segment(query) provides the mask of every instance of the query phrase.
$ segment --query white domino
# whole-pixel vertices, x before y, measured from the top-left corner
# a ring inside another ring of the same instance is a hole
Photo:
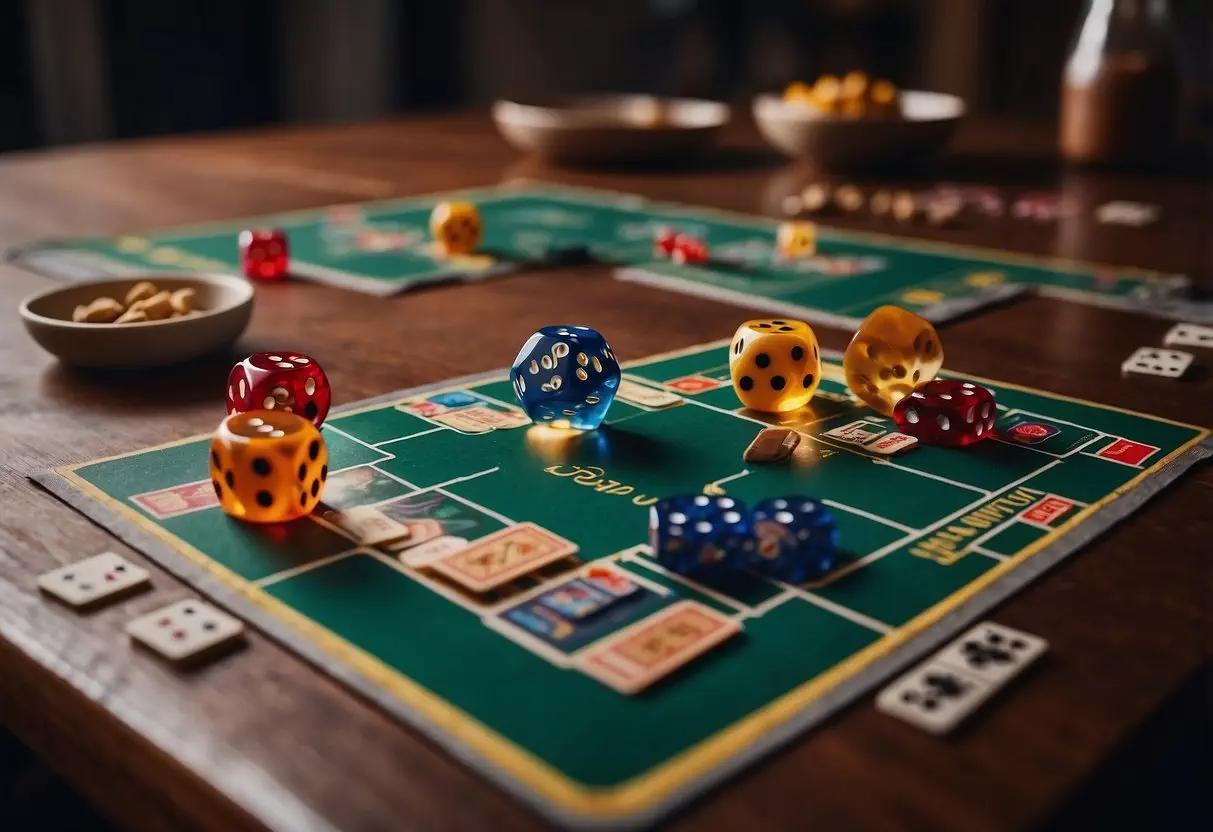
[[[963,671],[967,674],[989,684],[1000,687],[1006,684],[1046,652],[1049,644],[1042,638],[991,622],[983,622],[952,642],[935,656],[936,660]]]
[[[1170,329],[1164,337],[1164,344],[1169,347],[1186,346],[1213,349],[1213,327],[1187,323],[1179,323]]]
[[[1141,347],[1121,364],[1122,375],[1136,374],[1157,376],[1169,378],[1181,378],[1195,358],[1191,354],[1186,352],[1148,347]]]
[[[194,599],[186,599],[135,619],[128,623],[126,630],[130,637],[155,653],[175,663],[184,663],[216,654],[226,648],[235,646],[241,642],[244,629],[242,622],[210,605]]]
[[[931,660],[916,667],[880,692],[876,701],[878,710],[935,734],[945,734],[958,725],[993,694],[994,687],[941,662]]]
[[[73,564],[56,569],[39,576],[38,583],[40,590],[75,608],[83,608],[108,600],[115,600],[149,584],[150,577],[148,572],[114,553],[106,552]]]

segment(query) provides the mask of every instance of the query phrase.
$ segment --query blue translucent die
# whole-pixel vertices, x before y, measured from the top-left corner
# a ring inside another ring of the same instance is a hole
[[[650,507],[650,543],[654,556],[661,565],[679,574],[687,575],[710,570],[741,568],[752,561],[755,542],[752,533],[750,513],[743,503],[727,496],[685,495],[660,500]]]
[[[528,416],[535,422],[592,431],[600,426],[621,382],[619,365],[610,347],[600,333],[588,327],[559,325],[544,327],[532,335],[523,346],[513,364],[510,377],[515,393]]]
[[[838,531],[830,510],[818,500],[802,496],[788,496],[764,500],[756,504],[753,511],[753,530],[757,544],[752,553],[750,565],[762,574],[790,583],[799,583],[819,577],[834,568],[837,560]]]

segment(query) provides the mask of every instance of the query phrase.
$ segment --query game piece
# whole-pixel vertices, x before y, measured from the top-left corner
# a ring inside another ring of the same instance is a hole
[[[430,230],[441,253],[448,256],[469,254],[475,251],[482,237],[482,222],[477,207],[468,201],[440,202],[433,210],[430,217]]]
[[[994,393],[986,388],[972,383],[955,380],[935,379],[919,386],[896,404],[892,415],[900,431],[915,438],[925,444],[953,447],[963,447],[974,443],[992,434],[997,417]]]
[[[139,644],[175,664],[186,665],[212,658],[242,643],[244,627],[242,622],[209,604],[193,599],[185,599],[132,620],[126,627],[127,634]]]
[[[102,602],[114,601],[147,587],[150,582],[148,572],[114,553],[107,552],[49,571],[39,576],[38,585],[40,590],[77,609],[84,609]]]
[[[753,533],[757,542],[751,551],[748,565],[765,575],[790,583],[799,583],[822,576],[835,567],[838,556],[838,530],[830,509],[816,499],[795,495],[763,500],[756,504],[753,511]]]
[[[257,228],[241,231],[238,238],[240,266],[245,276],[251,279],[266,281],[278,281],[286,278],[288,274],[288,239],[286,233],[280,229]]]
[[[430,568],[475,593],[486,592],[547,565],[575,554],[579,550],[576,545],[533,523],[525,522],[511,525],[485,536],[454,552],[431,563]]]
[[[1160,217],[1160,208],[1156,205],[1127,201],[1111,201],[1098,206],[1095,212],[1096,220],[1103,224],[1114,224],[1140,227],[1154,224]]]
[[[891,211],[893,199],[892,193],[889,190],[881,189],[874,192],[870,198],[868,205],[870,213],[874,216],[879,217],[884,217],[889,215]]]
[[[1157,349],[1150,347],[1140,347],[1121,364],[1122,377],[1132,374],[1157,376],[1176,379],[1182,377],[1194,360],[1194,356],[1190,353],[1176,350]]]
[[[740,568],[746,564],[754,546],[749,510],[742,503],[728,496],[711,497],[701,495],[680,495],[660,500],[650,507],[649,524],[649,539],[653,555],[661,565],[679,574],[689,575],[719,567]]]
[[[1213,349],[1213,327],[1187,323],[1179,323],[1172,327],[1166,334],[1164,338],[1164,344],[1169,347],[1186,346]]]
[[[784,222],[778,226],[776,238],[776,248],[779,259],[800,259],[812,256],[816,253],[816,225],[809,222]]]
[[[672,261],[679,264],[697,264],[710,262],[707,244],[703,239],[690,234],[683,233],[676,235],[671,256]]]
[[[921,213],[921,203],[912,192],[902,190],[893,194],[890,206],[890,212],[893,218],[899,222],[909,222]]]
[[[789,428],[776,428],[762,429],[743,453],[743,461],[753,463],[779,462],[789,458],[801,441],[801,437],[798,432]]]
[[[935,654],[934,660],[961,670],[968,676],[997,688],[1003,687],[1047,651],[1048,645],[1044,639],[988,621],[976,626]]]
[[[357,506],[342,511],[330,512],[325,515],[325,519],[342,529],[361,545],[374,546],[408,538],[410,534],[408,527],[384,514],[373,506]]]
[[[743,405],[760,412],[779,413],[798,409],[809,402],[820,383],[821,371],[820,353],[814,332],[805,322],[789,319],[759,319],[744,322],[734,334],[729,355],[730,373],[734,388]]]
[[[225,417],[215,432],[210,447],[210,477],[223,512],[242,520],[260,523],[278,523],[292,520],[310,513],[319,501],[328,473],[328,453],[323,439],[315,426],[301,416],[280,411],[254,410]]]
[[[862,323],[845,351],[843,360],[844,374],[848,387],[860,400],[880,413],[891,416],[895,403],[918,386],[934,378],[943,364],[943,350],[936,331],[930,322],[901,307],[886,305],[875,309]]]
[[[659,229],[654,238],[654,256],[660,258],[669,258],[673,255],[678,237],[678,233],[672,229],[668,228]]]
[[[541,328],[526,341],[514,361],[510,375],[512,386],[527,416],[534,422],[593,431],[601,424],[617,392],[621,376],[618,362],[603,336],[595,330],[584,326],[557,325]]]
[[[862,209],[865,203],[863,192],[857,187],[853,185],[843,185],[836,190],[833,197],[835,205],[845,212],[850,213],[854,213]]]
[[[943,735],[955,727],[993,695],[994,688],[934,659],[914,668],[880,692],[875,702],[878,710],[935,734]]]
[[[741,623],[697,601],[681,600],[617,633],[599,641],[578,656],[577,665],[580,670],[620,692],[629,695],[637,693],[701,656],[741,631]]]
[[[278,351],[252,354],[234,365],[228,376],[227,389],[227,410],[229,415],[255,410],[276,410],[288,413],[297,413],[319,427],[327,416],[331,402],[331,390],[326,374],[314,359],[294,351]]]
[[[805,187],[801,194],[803,210],[808,213],[817,213],[827,209],[831,200],[831,191],[827,185],[814,183]]]
[[[880,456],[889,456],[899,454],[911,449],[918,444],[917,438],[900,432],[889,432],[878,438],[871,440],[863,445],[864,450]]]

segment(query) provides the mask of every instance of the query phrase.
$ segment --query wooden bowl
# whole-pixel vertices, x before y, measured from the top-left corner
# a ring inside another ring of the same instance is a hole
[[[493,121],[505,139],[519,151],[535,153],[553,162],[569,164],[599,164],[649,162],[684,157],[704,151],[716,142],[720,132],[731,116],[729,107],[723,103],[697,99],[671,99],[640,95],[604,95],[535,102],[497,101],[492,108]]]
[[[912,160],[942,149],[951,138],[965,113],[964,102],[958,97],[941,93],[905,90],[900,93],[902,116],[854,118],[820,113],[801,104],[785,102],[779,95],[765,94],[754,98],[753,113],[759,131],[769,144],[787,155],[805,160],[819,170],[850,170],[877,167]]]
[[[143,274],[135,277],[81,282],[64,285],[33,295],[22,302],[18,310],[27,330],[39,345],[65,363],[79,366],[108,367],[162,366],[189,360],[223,348],[234,342],[246,328],[252,311],[254,291],[250,283],[240,277],[217,274]],[[159,289],[170,290],[190,287],[196,290],[195,304],[200,314],[157,321],[123,324],[76,323],[71,320],[74,308],[102,296],[123,298],[130,287],[144,280],[154,283]]]

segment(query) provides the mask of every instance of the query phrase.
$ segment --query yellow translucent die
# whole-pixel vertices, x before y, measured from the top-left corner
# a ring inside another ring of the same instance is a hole
[[[821,367],[819,346],[813,330],[805,322],[789,319],[776,318],[746,321],[735,331],[730,348],[730,372],[735,392],[746,408],[767,413],[783,413],[801,408],[809,402],[820,383]]]
[[[460,255],[472,253],[479,244],[483,231],[481,218],[475,205],[467,202],[441,202],[433,209],[430,219],[430,229],[435,241],[444,253],[450,255]]]
[[[228,416],[215,431],[210,448],[210,474],[221,508],[229,515],[247,521],[261,523],[286,522],[309,514],[319,502],[328,473],[328,452],[321,434],[311,422],[301,416],[283,411],[253,410]]]
[[[778,256],[784,259],[795,259],[813,256],[816,252],[816,224],[809,222],[785,222],[780,224],[777,230],[776,245]]]
[[[943,362],[943,350],[937,333],[930,322],[900,307],[886,305],[874,310],[863,322],[844,353],[843,365],[846,382],[853,393],[868,406],[885,415],[891,415],[895,404],[917,387],[935,378]]]

